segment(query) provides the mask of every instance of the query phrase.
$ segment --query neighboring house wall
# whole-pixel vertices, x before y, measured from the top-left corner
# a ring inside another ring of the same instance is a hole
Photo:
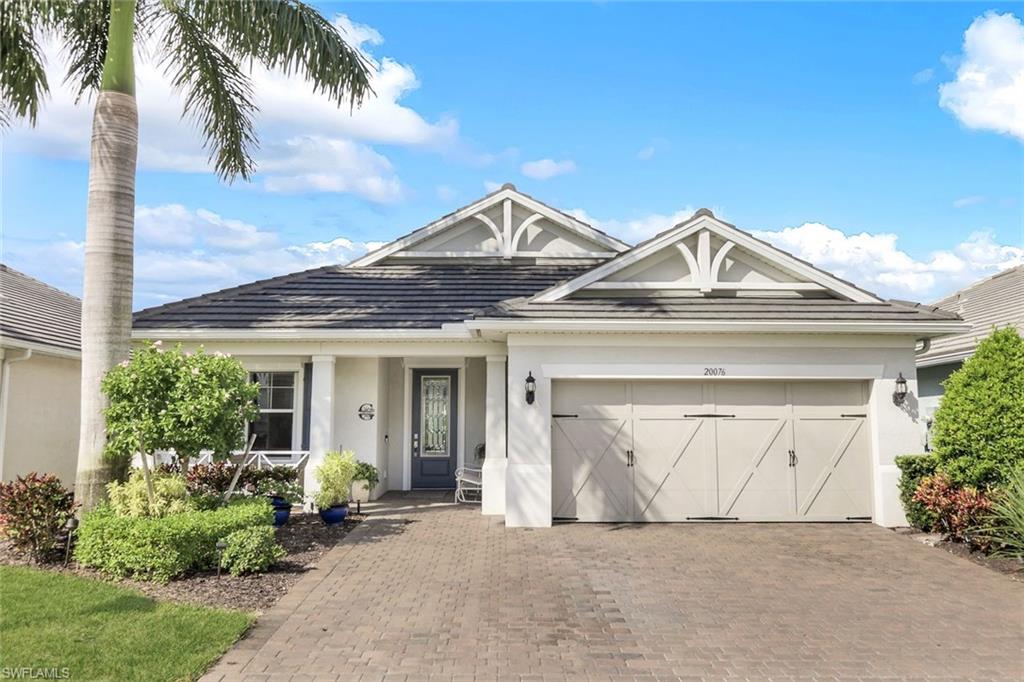
[[[918,368],[917,372],[920,394],[920,403],[921,421],[923,429],[922,442],[922,447],[927,447],[929,440],[930,424],[939,405],[944,392],[942,384],[951,374],[963,365],[963,360],[952,363]]]
[[[675,378],[705,381],[704,367],[723,367],[730,378],[767,379],[859,379],[870,380],[867,410],[871,432],[875,522],[887,526],[906,525],[897,490],[899,473],[893,457],[919,451],[919,409],[914,361],[915,338],[844,335],[796,336],[683,335],[596,337],[562,337],[539,335],[509,335],[508,398],[508,452],[506,523],[510,526],[542,526],[551,524],[551,383],[553,378]],[[892,400],[895,380],[901,371],[908,380],[909,394],[904,406],[895,406]],[[533,405],[526,405],[522,381],[530,371],[537,381],[537,396]]]
[[[48,356],[37,352],[25,361],[6,362],[4,366],[6,394],[3,407],[6,411],[2,432],[2,479],[9,480],[32,471],[56,474],[67,487],[73,486],[76,471],[79,427],[80,360]],[[24,351],[7,351],[9,359],[23,355]]]

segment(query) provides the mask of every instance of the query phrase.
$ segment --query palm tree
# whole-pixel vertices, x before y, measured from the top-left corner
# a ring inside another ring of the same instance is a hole
[[[314,89],[341,105],[358,106],[371,91],[368,63],[317,10],[297,0],[0,0],[0,126],[20,118],[33,124],[48,89],[40,42],[51,33],[61,38],[69,65],[67,81],[76,88],[79,99],[96,93],[91,146],[83,290],[81,420],[76,496],[87,510],[103,499],[109,470],[103,459],[105,402],[99,387],[103,374],[129,354],[132,304],[134,205],[138,129],[134,69],[135,42],[152,43],[175,86],[184,93],[184,111],[199,127],[215,171],[223,180],[249,179],[255,170],[253,152],[257,143],[252,120],[257,111],[246,66],[256,63],[310,80]]]

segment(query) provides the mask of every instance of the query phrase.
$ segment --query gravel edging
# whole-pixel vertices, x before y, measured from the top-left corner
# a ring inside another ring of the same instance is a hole
[[[7,542],[0,543],[0,565],[23,565],[110,582],[133,589],[158,600],[253,612],[258,615],[268,610],[282,598],[305,574],[314,569],[327,552],[336,546],[363,520],[363,516],[351,515],[342,525],[326,527],[315,513],[293,513],[287,524],[275,530],[278,541],[288,554],[267,573],[235,577],[225,572],[218,577],[216,571],[202,571],[188,574],[165,584],[143,580],[111,578],[92,568],[81,566],[72,560],[66,568],[61,561],[42,564],[34,564],[27,557],[14,553]]]

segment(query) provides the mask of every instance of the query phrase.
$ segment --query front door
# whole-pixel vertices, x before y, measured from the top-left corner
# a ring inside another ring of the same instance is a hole
[[[458,369],[415,369],[412,373],[412,487],[450,489],[455,488],[455,472],[457,465],[457,435]]]

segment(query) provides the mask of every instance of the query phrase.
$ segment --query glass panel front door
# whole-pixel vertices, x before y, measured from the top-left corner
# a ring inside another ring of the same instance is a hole
[[[422,445],[422,457],[448,457],[449,453],[450,430],[450,417],[449,413],[451,378],[447,376],[423,376],[421,383],[421,399],[422,421],[421,429]]]
[[[412,488],[451,489],[455,487],[455,472],[458,460],[458,431],[457,416],[458,394],[458,369],[414,369],[412,375],[412,413],[411,418]]]

